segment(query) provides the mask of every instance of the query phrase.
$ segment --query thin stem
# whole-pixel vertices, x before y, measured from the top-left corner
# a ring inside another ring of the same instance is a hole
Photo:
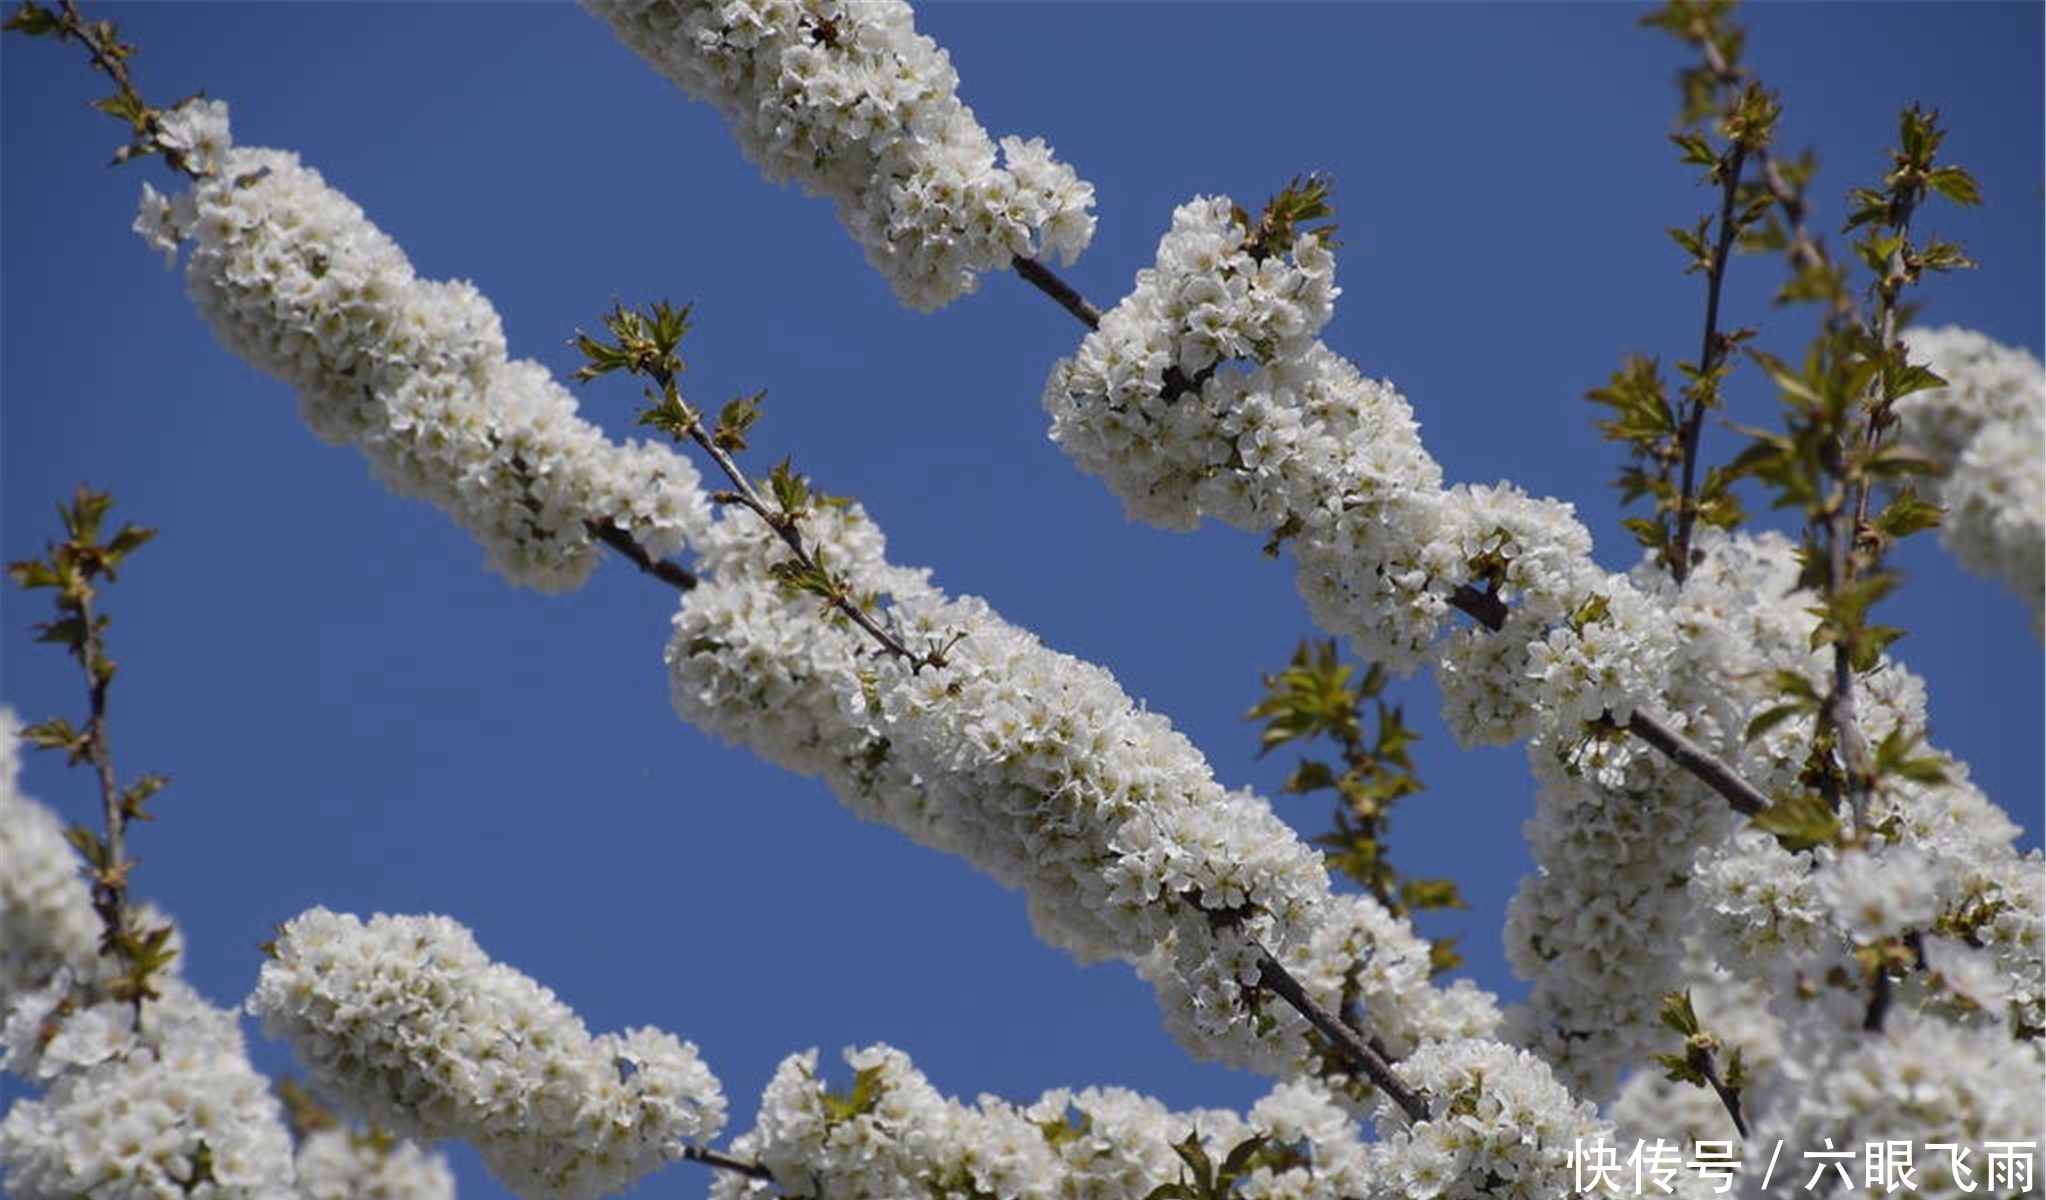
[[[1363,1072],[1370,1081],[1390,1098],[1416,1123],[1428,1121],[1430,1114],[1426,1096],[1401,1078],[1387,1058],[1365,1041],[1355,1030],[1313,1000],[1300,982],[1266,951],[1259,956],[1259,985],[1277,995],[1310,1022],[1346,1060]]]
[[[793,554],[797,563],[807,571],[821,572],[822,568],[804,540],[793,516],[770,506],[724,448],[704,429],[700,419],[693,419],[688,426],[689,436],[719,467],[736,490],[727,495],[759,516]],[[851,621],[891,655],[910,663],[912,670],[943,665],[943,653],[926,654],[912,651],[850,598],[835,593],[826,598],[826,603]],[[673,404],[681,403],[672,373],[656,379]]]
[[[117,780],[108,725],[109,692],[114,672],[93,613],[89,588],[73,600],[78,621],[84,632],[80,660],[88,679],[88,717],[84,733],[84,745],[100,791],[106,841],[104,863],[93,874],[93,901],[104,928],[104,941],[109,948],[125,944],[128,931],[127,878],[133,866],[125,854],[125,829],[129,819]],[[143,997],[141,988],[131,999],[139,1020]]]
[[[1510,615],[1510,610],[1503,600],[1494,592],[1480,590],[1467,583],[1458,585],[1450,597],[1450,605],[1465,613],[1493,632],[1499,632]]]
[[[1714,1062],[1708,1059],[1703,1073],[1708,1083],[1729,1115],[1740,1137],[1744,1142],[1750,1135],[1750,1129],[1742,1108],[1741,1089],[1728,1086],[1721,1077]]]
[[[676,563],[653,558],[623,529],[606,519],[602,521],[586,521],[585,525],[593,537],[631,562],[643,572],[664,582],[679,591],[689,591],[697,585],[698,580],[694,574]]]
[[[1016,273],[1058,303],[1090,329],[1098,328],[1102,315],[1101,310],[1083,297],[1077,290],[1035,259],[1019,256],[1012,261]]]
[[[1747,153],[1746,142],[1735,140],[1728,160],[1722,165],[1721,198],[1717,236],[1707,274],[1707,296],[1699,362],[1699,380],[1694,394],[1688,397],[1688,408],[1680,433],[1681,473],[1675,542],[1668,563],[1674,581],[1680,585],[1687,579],[1691,560],[1691,543],[1697,516],[1696,479],[1705,415],[1718,398],[1717,372],[1732,346],[1719,332],[1719,314],[1727,267],[1738,230],[1736,216],[1739,187]]]
[[[1736,811],[1752,816],[1769,807],[1769,799],[1728,765],[1647,712],[1637,709],[1629,718],[1627,728],[1728,801]],[[1013,261],[1018,274],[1059,303],[1090,329],[1098,327],[1101,311],[1047,268],[1033,259],[1019,257]],[[1450,596],[1450,604],[1495,632],[1502,629],[1510,613],[1507,605],[1495,594],[1461,583]],[[1715,341],[1720,275],[1716,270],[1708,302],[1706,333],[1709,354]],[[1719,257],[1722,262],[1729,252],[1731,233],[1723,211]],[[1694,432],[1686,458],[1685,495],[1691,495],[1689,465],[1695,458],[1696,436]],[[1772,190],[1782,204],[1787,190],[1779,173],[1773,175]],[[1692,425],[1702,419],[1702,404],[1692,413]],[[1802,205],[1790,210],[1794,221],[1802,215]],[[1763,156],[1764,168],[1774,173],[1774,164]]]
[[[1749,783],[1736,770],[1644,709],[1636,708],[1625,726],[1676,765],[1726,799],[1735,810],[1751,817],[1770,807],[1769,798]],[[1465,585],[1460,585],[1450,597],[1450,604],[1495,632],[1503,628],[1509,610],[1496,595]]]
[[[1888,972],[1878,967],[1871,982],[1870,996],[1862,1027],[1865,1032],[1876,1033],[1882,1031],[1892,1000],[1893,994]]]
[[[708,1148],[691,1146],[683,1148],[681,1156],[684,1160],[701,1163],[720,1170],[767,1182],[775,1182],[772,1173],[764,1166],[756,1162],[736,1158]]]
[[[1726,799],[1734,810],[1753,817],[1771,806],[1770,800],[1731,767],[1645,710],[1637,708],[1630,714],[1626,728],[1668,758],[1675,765]]]

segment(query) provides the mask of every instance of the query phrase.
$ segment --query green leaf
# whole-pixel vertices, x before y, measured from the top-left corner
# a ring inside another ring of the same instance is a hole
[[[120,809],[127,818],[141,820],[152,820],[154,816],[144,810],[145,803],[169,784],[168,776],[157,773],[148,773],[141,776],[122,793],[120,800]]]
[[[1751,825],[1773,835],[1783,848],[1794,853],[1834,842],[1843,827],[1832,806],[1823,797],[1811,792],[1798,792],[1779,798],[1768,808],[1751,818]]]
[[[1941,522],[1944,511],[1941,507],[1918,499],[1915,492],[1907,490],[1898,495],[1878,513],[1874,520],[1876,527],[1889,537],[1899,539],[1938,526]]]
[[[103,556],[106,570],[109,577],[115,576],[118,566],[133,552],[150,542],[158,533],[157,529],[125,524],[104,548]]]
[[[18,586],[24,589],[59,586],[61,580],[57,572],[48,564],[40,560],[33,559],[9,563],[8,572]]]
[[[1686,131],[1668,135],[1670,141],[1681,150],[1680,160],[1683,164],[1713,167],[1719,165],[1719,157],[1705,137],[1699,133]]]
[[[1333,787],[1336,782],[1335,772],[1328,764],[1317,760],[1304,760],[1282,784],[1282,790],[1289,794],[1304,794]]]
[[[1331,202],[1332,182],[1324,175],[1310,174],[1292,179],[1276,196],[1269,200],[1255,229],[1250,229],[1248,215],[1240,208],[1235,210],[1236,219],[1248,230],[1243,246],[1255,260],[1261,261],[1271,256],[1289,253],[1302,237],[1315,238],[1332,247],[1336,226],[1332,223],[1312,229],[1303,228],[1307,223],[1333,216],[1334,210]]]
[[[885,1070],[882,1066],[876,1065],[860,1069],[856,1074],[852,1088],[843,1094],[824,1089],[820,1095],[828,1123],[838,1123],[874,1112],[883,1093]]]
[[[90,627],[81,616],[69,616],[35,626],[37,642],[62,644],[74,648],[83,647]]]
[[[1681,1036],[1688,1038],[1700,1032],[1701,1026],[1696,1014],[1692,997],[1688,990],[1665,994],[1658,1016],[1663,1024]]]
[[[90,867],[101,871],[110,865],[110,853],[106,845],[95,831],[83,825],[73,825],[65,830],[65,840],[74,847]]]
[[[1232,1148],[1225,1158],[1220,1174],[1220,1181],[1225,1188],[1249,1172],[1252,1164],[1271,1140],[1266,1134],[1253,1134]]]
[[[48,36],[61,30],[61,22],[56,12],[30,0],[24,0],[19,9],[0,26],[0,30],[15,31],[34,37]]]
[[[1775,705],[1762,711],[1750,720],[1744,730],[1744,740],[1753,741],[1791,717],[1810,711],[1810,705],[1800,702],[1794,702]]]
[[[1971,206],[1981,204],[1982,196],[1978,184],[1968,172],[1958,167],[1946,166],[1936,168],[1927,173],[1925,183],[1928,188],[1958,205]]]
[[[1277,558],[1285,541],[1297,535],[1304,528],[1304,524],[1298,515],[1289,514],[1280,524],[1271,531],[1261,549],[1265,558]]]
[[[1172,1144],[1171,1148],[1194,1177],[1195,1185],[1204,1195],[1212,1189],[1215,1171],[1212,1161],[1205,1151],[1197,1129],[1179,1143]]]
[[[720,448],[729,451],[743,451],[746,447],[746,434],[761,415],[761,405],[766,393],[762,391],[749,396],[732,399],[721,409],[712,435],[714,443]]]
[[[1568,621],[1570,628],[1580,633],[1589,626],[1604,621],[1609,614],[1610,600],[1606,595],[1595,593],[1581,603],[1571,615]]]
[[[1400,886],[1401,898],[1409,909],[1417,911],[1434,910],[1466,910],[1468,905],[1461,895],[1460,890],[1453,880],[1438,878],[1404,880]]]

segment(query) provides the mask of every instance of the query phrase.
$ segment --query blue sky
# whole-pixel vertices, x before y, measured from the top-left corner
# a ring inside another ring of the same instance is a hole
[[[308,907],[453,914],[494,954],[551,985],[598,1030],[653,1022],[697,1041],[727,1085],[742,1129],[774,1063],[791,1051],[885,1040],[905,1048],[946,1092],[1027,1098],[1052,1085],[1127,1084],[1182,1106],[1246,1103],[1260,1081],[1186,1061],[1161,1030],[1148,992],[1117,965],[1081,969],[1031,939],[1019,901],[966,868],[844,814],[824,789],[715,744],[672,716],[660,659],[673,597],[619,562],[574,596],[511,591],[437,512],[385,493],[353,453],[320,444],[298,423],[291,395],[219,350],[156,255],[127,233],[141,183],[168,184],[159,165],[105,169],[120,130],[85,104],[101,91],[76,49],[6,38],[0,87],[0,554],[34,555],[55,529],[51,506],[84,479],[115,491],[119,515],[164,529],[112,594],[118,763],[174,778],[136,839],[139,889],[185,923],[191,978],[223,1003],[245,995],[270,926]],[[686,387],[703,402],[767,388],[754,465],[788,455],[829,490],[859,496],[890,534],[893,554],[1116,675],[1206,749],[1224,782],[1275,788],[1291,756],[1259,761],[1244,712],[1308,626],[1286,569],[1228,530],[1176,536],[1124,523],[1117,503],[1046,441],[1038,390],[1082,332],[1066,314],[1006,274],[936,316],[900,310],[822,202],[760,181],[707,108],[687,101],[569,5],[156,5],[104,8],[140,46],[138,81],[163,103],[200,88],[233,104],[237,141],[297,149],[404,245],[424,277],[471,277],[501,311],[514,354],[573,370],[569,337],[619,299],[695,302]],[[1704,214],[1711,200],[1666,144],[1681,50],[1616,4],[949,4],[919,22],[954,54],[964,97],[994,134],[1043,135],[1098,188],[1100,233],[1068,278],[1103,307],[1123,294],[1179,201],[1224,192],[1251,207],[1299,172],[1334,176],[1344,243],[1331,345],[1405,390],[1450,480],[1511,480],[1576,503],[1613,567],[1631,558],[1608,481],[1619,466],[1582,399],[1632,349],[1674,360],[1696,353],[1703,293],[1661,231]],[[1927,218],[1985,265],[1927,288],[1927,321],[1964,324],[2037,351],[2042,322],[2041,7],[2018,3],[1766,5],[1750,11],[1751,59],[1784,97],[1786,146],[1818,148],[1825,200],[1880,173],[1900,105],[1917,99],[1947,114],[1950,156],[1976,173],[1991,203]],[[1930,680],[1935,734],[2039,839],[2042,658],[2017,601],[1948,565],[1928,538],[1904,556],[1911,582],[1887,614],[1913,631],[1898,654]],[[1461,932],[1477,980],[1516,995],[1498,948],[1500,913],[1522,870],[1531,789],[1518,751],[1460,752],[1436,722],[1431,686],[1403,684],[1427,790],[1395,816],[1396,863],[1460,880],[1475,911],[1428,928]],[[82,707],[70,664],[26,634],[42,603],[9,593],[0,609],[1,697],[32,718]],[[1794,349],[1805,317],[1767,312],[1774,263],[1741,261],[1729,310]],[[36,760],[28,787],[75,818],[92,810],[86,777]],[[585,389],[585,412],[622,432],[636,392],[620,383]],[[1740,419],[1771,422],[1756,371],[1734,385]],[[642,1193],[696,1195],[705,1181],[679,1166]],[[1319,799],[1282,806],[1310,832],[1327,818]],[[465,1158],[464,1193],[495,1194]]]

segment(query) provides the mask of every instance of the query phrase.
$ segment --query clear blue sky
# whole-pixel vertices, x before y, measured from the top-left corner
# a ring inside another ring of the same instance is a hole
[[[320,444],[297,421],[292,396],[219,350],[156,255],[127,233],[142,182],[168,186],[160,165],[104,169],[120,131],[84,104],[101,91],[76,49],[5,38],[0,247],[0,554],[33,555],[55,528],[50,506],[84,479],[116,492],[120,514],[164,529],[111,596],[120,769],[170,773],[157,824],[139,830],[137,888],[185,923],[190,977],[219,1002],[245,995],[270,926],[308,907],[453,914],[494,954],[550,984],[598,1030],[654,1022],[698,1041],[734,1098],[736,1132],[783,1054],[881,1040],[904,1047],[946,1092],[1028,1097],[1057,1084],[1126,1083],[1181,1105],[1246,1103],[1260,1081],[1187,1062],[1161,1031],[1148,992],[1117,965],[1080,969],[1032,940],[1017,899],[958,864],[849,817],[824,790],[710,742],[672,716],[660,659],[673,597],[615,562],[584,593],[550,598],[508,589],[436,511],[386,494],[354,453]],[[162,5],[104,8],[141,47],[138,80],[160,102],[200,89],[232,103],[238,142],[296,148],[404,245],[424,277],[471,277],[501,310],[514,353],[573,370],[568,338],[617,299],[695,301],[686,385],[704,402],[768,388],[754,465],[788,454],[828,489],[860,496],[890,534],[894,555],[1115,673],[1206,748],[1224,782],[1274,788],[1290,758],[1258,762],[1243,712],[1308,627],[1285,568],[1227,530],[1175,536],[1136,526],[1046,441],[1038,390],[1080,327],[1010,275],[935,316],[900,310],[822,202],[759,181],[706,107],[688,102],[569,5]],[[1580,397],[1632,349],[1674,360],[1696,353],[1702,293],[1661,231],[1704,213],[1711,199],[1666,144],[1681,50],[1613,4],[949,4],[920,23],[955,55],[965,97],[992,132],[1044,136],[1099,189],[1100,234],[1069,278],[1106,307],[1148,261],[1173,204],[1222,191],[1252,206],[1298,172],[1332,173],[1344,232],[1332,345],[1407,393],[1450,480],[1512,480],[1577,503],[1610,566],[1631,559],[1607,482],[1619,464]],[[1986,264],[1928,289],[1928,316],[2039,349],[2042,213],[2039,4],[1767,5],[1750,12],[1752,60],[1784,96],[1788,147],[1816,146],[1826,200],[1881,172],[1901,104],[1939,106],[1991,203],[1928,218]],[[1898,653],[1930,680],[1936,737],[2037,836],[2041,813],[2041,654],[2016,600],[1951,568],[1926,538],[1891,616],[1914,631]],[[1458,752],[1424,679],[1404,687],[1429,788],[1395,817],[1396,862],[1460,880],[1476,911],[1429,928],[1462,930],[1477,980],[1517,995],[1497,947],[1501,911],[1527,861],[1519,830],[1533,803],[1519,751]],[[26,635],[42,604],[9,593],[0,612],[1,697],[31,717],[81,709],[70,664]],[[75,817],[91,810],[86,776],[36,761],[29,788]],[[1764,320],[1773,262],[1740,263],[1730,320]],[[634,391],[597,385],[585,411],[624,431]],[[679,1166],[642,1189],[649,1196],[700,1194],[700,1172]],[[1737,381],[1743,420],[1769,420],[1756,372]],[[1318,798],[1290,810],[1310,832],[1327,816]],[[464,1158],[467,1195],[496,1194]]]

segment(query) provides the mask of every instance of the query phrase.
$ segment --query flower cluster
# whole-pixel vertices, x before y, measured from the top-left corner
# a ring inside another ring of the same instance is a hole
[[[1055,253],[1070,262],[1093,236],[1092,189],[1038,139],[1003,138],[998,147],[956,96],[957,78],[944,51],[915,31],[909,6],[901,0],[588,0],[586,8],[609,24],[621,40],[672,82],[720,110],[748,158],[771,180],[792,180],[835,201],[842,222],[904,303],[923,311],[938,308],[975,289],[980,272],[1007,267],[1013,259]]]
[[[1495,1042],[1435,1042],[1402,1060],[1401,1072],[1430,1096],[1428,1120],[1416,1122],[1386,1102],[1377,1120],[1380,1140],[1369,1147],[1372,1197],[1427,1197],[1448,1200],[1558,1197],[1573,1190],[1569,1156],[1579,1143],[1609,1138],[1612,1125],[1598,1118],[1589,1103],[1576,1102],[1539,1057]]]
[[[1794,553],[1782,538],[1701,536],[1702,560],[1681,589],[1651,565],[1617,576],[1592,563],[1589,536],[1565,507],[1504,488],[1444,487],[1404,401],[1315,342],[1334,295],[1326,249],[1314,238],[1263,258],[1242,213],[1222,200],[1185,204],[1131,293],[1052,375],[1044,394],[1054,436],[1084,469],[1103,477],[1133,517],[1184,529],[1209,516],[1291,545],[1302,592],[1322,629],[1352,638],[1361,654],[1402,671],[1433,662],[1450,725],[1465,742],[1525,740],[1542,790],[1529,835],[1540,868],[1512,904],[1508,949],[1535,987],[1512,1030],[1586,1096],[1614,1096],[1624,1067],[1673,1048],[1654,1021],[1662,994],[1718,980],[1726,997],[1795,996],[1816,978],[1857,979],[1855,947],[1910,934],[1927,947],[1928,969],[1892,992],[1919,1019],[2003,1022],[2005,1038],[2037,1026],[2039,861],[2012,853],[2012,835],[1954,768],[1945,784],[1888,780],[1871,824],[1892,829],[1887,871],[1834,862],[1829,875],[1761,834],[1736,837],[1724,802],[1620,732],[1644,702],[1766,792],[1794,785],[1815,733],[1809,714],[1749,739],[1749,720],[1772,701],[1761,685],[1788,672],[1824,691],[1826,661],[1812,652],[1812,597],[1797,592]],[[1827,1062],[1867,1009],[1861,989],[1820,987],[1820,1002],[1734,1020],[1788,1046],[1818,1039],[1810,1061]],[[2036,447],[2028,447],[2028,472],[1983,473],[1947,501],[1997,513],[2006,537],[2026,544],[2007,558],[2037,563],[2041,504],[2009,504],[2039,477]],[[1892,662],[1860,684],[1861,737],[1919,739],[1926,725],[1915,678]],[[1995,411],[2038,410],[2037,368],[1998,358]],[[1976,444],[1979,426],[1922,418],[1957,446]],[[1772,1117],[1793,1124],[1804,1100],[1785,1089]],[[2026,418],[2011,417],[1990,437],[2022,439]],[[1445,633],[1453,607],[1476,623]],[[1959,452],[1964,463],[2016,457]]]
[[[1968,570],[1998,579],[2030,607],[2036,638],[2046,623],[2046,370],[2030,352],[2002,345],[1976,332],[1950,327],[1912,329],[1905,335],[1914,360],[1928,363],[1948,386],[1911,394],[1900,403],[1904,442],[1946,469],[1936,494],[1946,509],[1940,539]]]
[[[89,977],[97,957],[100,929],[83,875],[54,812],[19,792],[19,723],[13,711],[0,706],[0,1021],[9,1019],[25,995],[46,987],[59,972]]]
[[[1696,973],[1685,968],[1686,941],[1697,928],[1697,900],[1685,886],[1700,851],[1723,844],[1733,830],[1733,815],[1722,799],[1633,738],[1585,734],[1565,725],[1544,731],[1530,741],[1529,760],[1538,783],[1537,808],[1525,831],[1540,870],[1524,879],[1508,910],[1506,946],[1514,967],[1534,985],[1517,1017],[1516,1039],[1546,1055],[1582,1093],[1602,1100],[1613,1095],[1622,1070],[1654,1053],[1670,1051],[1667,1031],[1652,1019],[1663,995],[1689,984]],[[1796,568],[1791,543],[1777,535],[1728,537],[1706,530],[1696,542],[1701,555],[1681,589],[1651,562],[1636,568],[1626,594],[1643,596],[1675,638],[1662,663],[1662,705],[1689,738],[1740,766],[1761,787],[1788,781],[1796,751],[1788,729],[1757,747],[1742,742],[1752,688],[1732,682],[1783,669],[1819,673],[1822,660],[1809,651],[1808,597],[1794,591]]]
[[[1316,339],[1333,311],[1333,257],[1320,237],[1298,237],[1285,253],[1270,253],[1228,200],[1200,199],[1182,206],[1132,291],[1052,374],[1044,395],[1054,437],[1083,469],[1101,476],[1135,518],[1186,529],[1208,516],[1291,545],[1301,592],[1321,627],[1352,639],[1361,655],[1403,672],[1433,662],[1449,725],[1467,743],[1531,742],[1536,761],[1550,760],[1540,829],[1558,835],[1536,847],[1545,870],[1519,905],[1514,942],[1537,949],[1521,963],[1536,976],[1541,1045],[1565,1057],[1583,1029],[1629,1028],[1653,1038],[1654,987],[1672,982],[1670,970],[1622,971],[1642,945],[1637,936],[1589,944],[1582,934],[1617,930],[1624,917],[1663,916],[1678,930],[1685,901],[1670,881],[1723,822],[1719,810],[1645,761],[1629,769],[1627,755],[1586,745],[1586,726],[1622,722],[1643,700],[1665,694],[1682,642],[1662,613],[1666,587],[1597,568],[1587,532],[1566,506],[1507,487],[1444,486],[1440,467],[1423,449],[1409,405],[1390,385],[1370,380]],[[1620,1058],[1575,1073],[1578,1085],[1611,1087]],[[1452,605],[1493,608],[1490,621],[1451,631]],[[1615,1055],[1639,1048],[1620,1036]]]
[[[1829,1137],[1834,1145],[1953,1143],[1974,1148],[1991,1141],[2030,1142],[2029,1178],[2035,1178],[2046,1136],[2046,1111],[2039,1103],[2039,1080],[2046,1075],[2046,1054],[2035,1037],[2014,1042],[2004,1030],[1965,1026],[1906,1012],[1893,1014],[1881,1031],[1807,1039],[1790,1047],[1746,1147],[1745,1178],[1761,1179],[1769,1147],[1779,1144],[1816,1147]],[[1985,1192],[1982,1176],[1955,1171],[1953,1157],[1927,1154],[1916,1165],[1913,1195],[1955,1200]],[[1809,1196],[1806,1172],[1786,1179],[1780,1171],[1767,1196]]]
[[[1571,721],[1629,712],[1657,683],[1658,629],[1589,558],[1590,538],[1565,504],[1534,499],[1512,488],[1443,487],[1440,467],[1422,447],[1411,409],[1393,387],[1367,378],[1316,339],[1334,307],[1333,255],[1322,237],[1300,235],[1282,253],[1263,243],[1240,210],[1225,198],[1201,198],[1182,205],[1131,292],[1051,375],[1044,393],[1053,437],[1084,471],[1101,476],[1135,520],[1188,530],[1207,517],[1291,543],[1301,593],[1321,627],[1353,639],[1362,655],[1403,673],[1437,660],[1452,726],[1468,742],[1503,742],[1528,737],[1540,717]],[[1485,592],[1505,606],[1506,631],[1469,633],[1434,653],[1460,587]],[[1598,621],[1570,619],[1596,600],[1604,612]]]
[[[310,1131],[303,1136],[294,1155],[298,1196],[303,1200],[455,1200],[454,1178],[444,1157],[420,1149],[415,1143],[364,1134],[333,1125]]]
[[[104,997],[97,986],[110,970],[98,952],[100,930],[77,856],[65,840],[55,813],[18,791],[18,728],[12,712],[0,708],[0,1068],[43,1085],[42,1095],[15,1101],[0,1119],[0,1178],[6,1194],[24,1200],[67,1198],[98,1190],[143,1197],[272,1198],[290,1195],[292,1171],[288,1136],[265,1081],[253,1071],[233,1016],[210,1005],[169,971],[153,977],[159,996],[142,1007]]]
[[[765,1092],[757,1128],[735,1141],[734,1152],[769,1169],[774,1183],[733,1175],[722,1176],[712,1194],[722,1200],[779,1195],[802,1198],[929,1195],[999,1196],[1016,1200],[1141,1200],[1162,1186],[1186,1181],[1190,1163],[1174,1148],[1197,1144],[1215,1168],[1244,1143],[1261,1139],[1229,1194],[1256,1200],[1364,1193],[1366,1156],[1355,1120],[1311,1084],[1281,1084],[1244,1115],[1218,1110],[1173,1113],[1157,1102],[1120,1089],[1057,1090],[1024,1107],[985,1096],[973,1106],[940,1095],[900,1051],[881,1045],[845,1053],[855,1078],[848,1090],[832,1091],[821,1078],[814,1050],[786,1059]]]
[[[1303,1018],[1257,993],[1263,955],[1273,954],[1332,1009],[1347,995],[1363,996],[1371,1024],[1393,1045],[1489,1032],[1498,1017],[1488,998],[1467,988],[1444,994],[1429,986],[1424,943],[1374,904],[1332,896],[1320,859],[1255,795],[1222,789],[1202,756],[1161,717],[1138,706],[1103,669],[1051,650],[975,599],[947,599],[921,574],[888,565],[879,532],[857,506],[815,509],[802,530],[908,646],[943,648],[943,665],[917,667],[887,658],[862,634],[819,615],[813,598],[777,588],[771,572],[785,551],[765,525],[745,513],[720,522],[699,562],[704,578],[683,600],[668,653],[673,699],[684,718],[796,771],[824,774],[850,809],[899,828],[921,843],[961,856],[1026,897],[1039,936],[1084,960],[1112,957],[1131,962],[1155,986],[1174,1034],[1195,1053],[1287,1076],[1318,1060]]]
[[[479,541],[491,567],[516,583],[552,591],[580,586],[600,553],[590,524],[610,522],[656,557],[675,554],[709,521],[695,466],[666,448],[648,443],[612,444],[599,428],[577,417],[574,399],[536,362],[508,360],[499,318],[470,283],[419,280],[402,251],[349,200],[288,152],[232,146],[224,103],[197,100],[165,117],[165,136],[188,148],[188,162],[199,174],[188,190],[169,198],[146,186],[137,231],[172,260],[189,243],[188,286],[195,303],[227,349],[297,389],[304,420],[322,438],[359,447],[392,490],[437,504]]]
[[[43,1089],[15,1101],[0,1119],[0,1190],[20,1200],[67,1200],[91,1193],[172,1200],[269,1200],[370,1197],[392,1200],[451,1200],[451,1176],[444,1160],[407,1144],[369,1145],[335,1128],[308,1137],[293,1151],[282,1110],[249,1060],[236,1016],[205,1001],[169,967],[152,975],[154,994],[139,1004],[108,998],[103,985],[112,961],[98,954],[98,921],[81,874],[82,863],[64,839],[55,813],[17,791],[16,727],[12,712],[0,708],[0,1068]],[[164,917],[144,911],[138,916],[151,928],[169,926]]]
[[[4,1168],[7,1194],[21,1200],[60,1200],[91,1193],[176,1200],[284,1200],[295,1193],[291,1146],[278,1104],[250,1063],[234,1016],[203,1001],[181,979],[158,980],[159,997],[147,1002],[139,1025],[132,1005],[108,1001],[65,1017],[54,1010],[43,1020],[61,1023],[65,1032],[40,1055],[39,1072],[50,1081],[42,1097],[17,1101],[0,1121],[0,1168]],[[10,1034],[34,1032],[10,1021]]]
[[[422,1141],[458,1137],[474,1146],[494,1175],[519,1194],[537,1200],[592,1197],[623,1189],[646,1173],[716,1135],[724,1121],[724,1098],[693,1046],[651,1027],[592,1037],[570,1010],[530,978],[486,958],[467,930],[445,917],[352,917],[314,908],[285,925],[248,1004],[270,1034],[288,1040],[320,1091],[379,1125]]]

